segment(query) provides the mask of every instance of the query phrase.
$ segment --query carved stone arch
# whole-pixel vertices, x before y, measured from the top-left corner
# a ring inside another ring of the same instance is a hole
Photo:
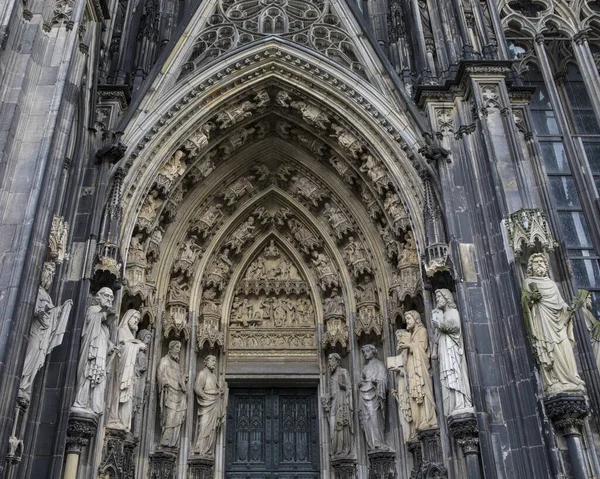
[[[416,164],[425,169],[418,157],[418,127],[413,120],[406,121],[405,114],[399,115],[391,110],[355,80],[351,83],[341,82],[321,67],[320,76],[315,77],[313,66],[308,62],[302,70],[293,64],[293,57],[282,59],[277,53],[279,49],[271,51],[262,52],[274,56],[268,58],[269,70],[254,69],[241,87],[230,82],[218,91],[226,95],[232,88],[237,93],[264,83],[267,79],[293,72],[294,85],[301,85],[306,95],[314,97],[317,93],[323,98],[327,97],[330,104],[347,114],[350,121],[375,131],[379,137],[375,149],[385,154],[384,164],[393,174],[393,178],[409,178],[413,182],[412,193],[418,197],[419,181],[416,173],[405,174],[414,168]],[[196,108],[203,102],[212,101],[211,106],[216,104],[204,85],[202,90],[198,85],[186,85],[188,93],[180,92],[164,102],[164,108],[158,108],[152,116],[141,122],[141,129],[125,133],[131,145],[124,161],[130,165],[125,194],[126,217],[125,224],[129,223],[127,217],[135,204],[140,204],[146,188],[150,188],[158,169],[157,158],[171,154],[176,145],[184,141],[183,134],[190,129],[181,125],[197,125],[203,122],[200,112],[207,112],[206,108]],[[419,207],[411,198],[409,206],[412,215],[418,216]],[[134,182],[139,188],[136,199],[131,197],[131,186]],[[176,130],[163,131],[165,127],[177,123]],[[219,103],[237,95],[233,93],[224,98],[218,98]],[[177,103],[176,98],[181,96],[185,98],[181,104]],[[351,91],[350,99],[340,93]],[[174,121],[175,117],[184,119],[182,124]],[[136,174],[141,167],[144,171],[141,177]],[[413,164],[407,157],[407,153],[415,159]],[[149,156],[155,158],[154,163],[148,161]],[[140,136],[141,130],[151,133]],[[313,87],[306,86],[309,79]],[[399,169],[399,164],[404,164],[403,169]],[[291,83],[284,75],[284,81]],[[125,232],[121,238],[129,236]]]

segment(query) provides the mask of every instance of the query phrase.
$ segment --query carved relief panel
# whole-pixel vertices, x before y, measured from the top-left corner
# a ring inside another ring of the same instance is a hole
[[[229,357],[254,356],[314,356],[317,345],[315,330],[315,311],[306,281],[301,276],[293,262],[272,240],[246,269],[237,285],[229,313]]]

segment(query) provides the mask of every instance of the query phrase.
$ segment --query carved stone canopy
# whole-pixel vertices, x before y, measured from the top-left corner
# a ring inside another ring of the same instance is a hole
[[[523,209],[511,214],[505,219],[505,223],[508,234],[510,245],[517,256],[522,254],[524,247],[534,250],[537,241],[544,251],[552,251],[556,245],[545,215],[540,209]]]

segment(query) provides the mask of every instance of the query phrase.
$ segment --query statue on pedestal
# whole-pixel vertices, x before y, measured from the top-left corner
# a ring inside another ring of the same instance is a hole
[[[105,397],[107,360],[114,350],[114,345],[110,342],[108,320],[113,317],[112,310],[114,295],[110,288],[105,287],[100,289],[93,300],[91,305],[87,310],[83,329],[77,374],[76,398],[72,407],[90,410],[99,415],[103,414],[105,407]]]
[[[171,341],[169,344],[169,352],[159,362],[157,373],[161,426],[161,435],[159,445],[162,448],[179,448],[181,428],[185,420],[187,409],[187,401],[186,397],[187,389],[187,378],[182,374],[179,362],[181,347],[180,341]]]
[[[147,377],[148,365],[148,352],[152,339],[152,332],[146,329],[142,329],[137,333],[137,338],[145,344],[147,348],[138,350],[135,368],[134,398],[133,403],[133,424],[132,428],[135,437],[139,437],[142,429],[142,410],[147,398],[147,385],[150,379]]]
[[[436,331],[434,351],[434,358],[439,358],[439,366],[442,388],[444,412],[447,416],[454,414],[473,411],[470,387],[461,330],[461,320],[451,293],[448,289],[440,289],[435,292],[436,308],[432,312],[432,323]]]
[[[405,313],[405,318],[407,326],[407,331],[399,330],[397,334],[398,343],[397,348],[401,351],[406,351],[406,358],[404,372],[406,376],[407,395],[410,407],[411,427],[410,440],[416,439],[416,431],[437,427],[437,419],[432,382],[429,371],[430,367],[429,345],[427,331],[422,323],[420,315],[417,311],[412,310]]]
[[[385,442],[384,436],[385,426],[385,413],[387,386],[387,372],[385,366],[377,357],[377,350],[374,345],[368,344],[361,348],[365,361],[359,385],[360,408],[359,413],[362,428],[366,439],[368,452],[388,451],[389,449]]]
[[[226,412],[228,393],[227,385],[224,381],[220,387],[218,379],[214,372],[216,365],[216,356],[210,355],[205,358],[205,368],[198,373],[194,386],[194,390],[198,404],[198,419],[196,431],[196,441],[194,449],[194,454],[204,459],[214,460],[215,456],[215,447],[217,432],[223,422]]]
[[[34,319],[31,326],[18,396],[22,402],[29,403],[35,377],[44,364],[47,355],[56,347],[62,343],[72,305],[72,300],[68,300],[61,306],[55,306],[48,292],[53,280],[56,265],[52,262],[46,262],[43,267],[42,276],[34,311]]]
[[[573,305],[569,305],[564,301],[556,283],[548,277],[548,264],[544,254],[536,253],[529,258],[527,269],[527,274],[522,286],[522,302],[526,324],[533,350],[540,368],[544,387],[544,391],[547,396],[553,396],[560,393],[582,393],[586,390],[584,383],[578,374],[576,362],[573,350],[574,341],[572,317],[575,310],[583,306],[585,295],[580,295]]]
[[[116,364],[114,372],[112,397],[110,403],[110,413],[107,428],[130,431],[133,413],[136,376],[136,366],[139,352],[146,351],[147,345],[135,337],[140,319],[140,312],[134,309],[130,309],[123,315],[117,334]]]
[[[352,387],[349,373],[346,369],[339,367],[341,358],[337,353],[333,353],[328,356],[328,366],[330,374],[329,381],[329,394],[321,399],[325,411],[329,413],[329,424],[331,448],[330,453],[333,460],[345,458],[353,457],[353,445],[354,441],[353,420],[352,391]]]
[[[600,372],[600,322],[593,313],[592,295],[588,293],[585,303],[585,308],[582,308],[587,328],[589,332],[592,349],[596,362],[597,366]]]

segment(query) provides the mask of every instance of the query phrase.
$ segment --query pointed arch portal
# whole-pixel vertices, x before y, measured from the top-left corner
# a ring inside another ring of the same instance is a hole
[[[337,352],[353,375],[360,374],[356,355],[348,354],[364,344],[375,343],[379,349],[390,348],[391,323],[402,316],[400,302],[409,298],[422,310],[418,252],[424,241],[422,174],[431,171],[421,156],[421,121],[382,77],[382,67],[372,47],[352,31],[353,17],[341,3],[324,2],[314,12],[301,0],[275,3],[262,11],[259,3],[250,1],[233,7],[221,1],[218,11],[205,24],[201,13],[188,27],[189,41],[174,50],[136,110],[123,124],[122,142],[130,146],[115,170],[122,177],[123,219],[120,240],[126,278],[122,303],[143,310],[145,321],[154,325],[157,339],[153,346],[154,362],[166,354],[169,340],[183,341],[182,361],[191,379],[202,369],[202,361],[209,353],[218,357],[218,378],[236,389],[235,401],[244,401],[240,387],[309,387],[314,397],[326,395],[327,353]],[[327,419],[319,407],[314,423],[322,447],[311,463],[330,468]],[[189,409],[178,457],[184,463],[194,456],[195,407]],[[214,466],[220,478],[226,469],[225,459],[233,447],[221,429]],[[213,40],[224,36],[236,40],[238,47]],[[357,452],[357,463],[367,465],[365,452]],[[151,448],[151,433],[145,433]],[[195,401],[190,390],[189,405]]]

